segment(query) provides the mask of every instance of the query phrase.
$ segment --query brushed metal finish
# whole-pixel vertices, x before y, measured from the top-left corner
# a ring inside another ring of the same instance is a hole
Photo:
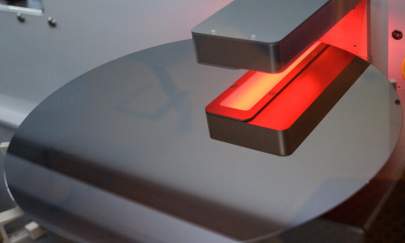
[[[254,34],[254,41],[269,43],[275,43],[280,41],[293,31],[330,0],[309,0],[304,3],[300,0],[251,0],[247,1],[241,0],[236,0],[194,28],[194,32],[222,37],[227,37],[237,39],[251,40]],[[214,34],[212,30],[215,30]]]
[[[401,106],[395,104],[396,92],[376,68],[370,67],[345,95],[292,156],[283,158],[216,141],[209,138],[204,109],[207,104],[241,75],[242,71],[233,71],[197,65],[191,40],[187,40],[158,47],[126,56],[87,73],[56,92],[35,109],[18,130],[12,142],[6,160],[6,180],[17,204],[50,229],[81,242],[113,242],[119,237],[120,242],[226,242],[262,240],[315,218],[338,205],[366,185],[385,163],[395,147],[402,122]]]
[[[403,36],[405,32],[405,18],[404,14],[405,8],[405,2],[400,0],[392,0],[388,2],[388,14],[389,12],[388,22],[388,76],[391,81],[397,82],[398,86],[403,88],[405,85],[405,76],[402,71],[403,70],[402,65],[405,61],[405,39]],[[398,31],[402,33],[402,38],[393,38],[393,32]]]
[[[388,58],[388,47],[389,39],[388,41],[389,11],[389,1],[383,0],[370,0],[369,3],[369,58],[371,63],[382,71],[390,79],[389,75]]]
[[[282,70],[295,58],[311,44],[318,39],[359,3],[359,0],[308,0],[304,2],[300,0],[236,0],[194,28],[192,32],[199,63],[236,68],[258,70],[268,72],[278,72]]]

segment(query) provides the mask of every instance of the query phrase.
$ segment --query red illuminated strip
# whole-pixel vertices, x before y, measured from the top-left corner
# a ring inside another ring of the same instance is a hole
[[[227,107],[222,105],[227,98],[233,96],[238,97],[234,92],[245,87],[244,83],[248,82],[258,73],[254,72],[249,72],[211,103],[207,107],[206,111],[211,114],[246,122],[252,125],[269,128],[282,131],[287,129],[295,123],[299,118],[338,76],[351,64],[355,57],[353,54],[334,47],[326,47],[322,46],[321,50],[312,54],[314,57],[309,58],[310,61],[303,67],[298,68],[299,72],[295,69],[279,84],[275,86],[262,98],[264,91],[260,92],[259,98],[252,98],[252,100],[259,101],[249,110],[240,110]],[[237,108],[247,108],[251,106],[250,101]],[[247,89],[255,96],[254,89]],[[283,84],[282,88],[276,88],[281,84]],[[294,72],[293,78],[289,77]],[[288,81],[285,85],[286,80]]]
[[[287,69],[282,72],[278,73],[269,73],[257,72],[253,75],[245,82],[234,90],[232,94],[225,98],[221,103],[222,106],[245,111],[252,109],[263,97],[269,93],[290,73],[311,53],[319,46],[319,43],[316,43],[307,50],[290,65]]]
[[[350,64],[354,60],[355,56],[347,52],[333,47],[329,47],[284,90],[257,115],[249,124],[278,130],[285,130],[291,127],[297,120],[325,90]]]
[[[320,53],[325,49],[325,46],[319,43],[315,43],[293,62],[287,69],[280,73],[267,73],[250,71],[243,76],[231,87],[223,93],[215,100],[207,106],[207,112],[213,114],[224,116],[238,120],[245,121],[251,120],[258,112],[280,92]]]

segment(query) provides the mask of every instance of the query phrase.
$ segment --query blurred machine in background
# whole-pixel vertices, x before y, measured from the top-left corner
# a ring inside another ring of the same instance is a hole
[[[35,106],[54,91],[85,72],[102,64],[129,53],[165,43],[186,39],[191,37],[190,29],[204,19],[230,2],[230,0],[175,0],[167,1],[121,0],[117,1],[103,0],[74,0],[70,1],[60,0],[26,0],[24,1],[0,1],[0,50],[1,54],[0,65],[0,123],[16,128]]]

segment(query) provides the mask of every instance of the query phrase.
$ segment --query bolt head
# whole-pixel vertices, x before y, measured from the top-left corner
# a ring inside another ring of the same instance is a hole
[[[396,40],[401,40],[403,37],[403,33],[401,31],[397,30],[396,30],[392,32],[392,37]]]
[[[57,27],[57,22],[53,17],[49,17],[48,20],[48,22],[49,26],[54,28]]]
[[[21,23],[25,23],[26,22],[26,18],[20,13],[18,13],[17,16],[17,20]]]

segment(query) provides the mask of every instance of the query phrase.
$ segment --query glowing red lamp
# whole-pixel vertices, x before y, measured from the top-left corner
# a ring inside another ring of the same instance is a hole
[[[208,122],[211,137],[215,139],[265,152],[284,156],[293,153],[302,142],[365,70],[368,63],[350,53],[337,48],[320,44],[316,44],[307,51],[283,73],[271,74],[250,71],[246,74],[210,104],[206,108]]]

